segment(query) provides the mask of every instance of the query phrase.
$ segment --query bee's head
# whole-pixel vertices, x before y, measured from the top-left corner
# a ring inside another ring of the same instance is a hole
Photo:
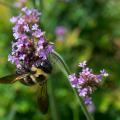
[[[52,67],[51,63],[47,60],[44,61],[40,62],[42,61],[37,61],[36,63],[36,67],[42,69],[45,73],[49,73],[49,75],[52,71]]]

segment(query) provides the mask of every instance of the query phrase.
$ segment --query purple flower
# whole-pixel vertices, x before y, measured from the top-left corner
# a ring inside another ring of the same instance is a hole
[[[39,16],[42,14],[37,11],[38,10],[33,9],[23,8],[22,10],[22,14],[16,17],[13,17],[10,21],[16,25],[13,28],[13,35],[15,39],[12,43],[12,52],[8,57],[8,61],[15,64],[17,68],[17,69],[21,69],[21,70],[29,67],[33,67],[31,66],[39,59],[41,62],[49,58],[48,57],[48,56],[53,50],[54,49],[53,44],[50,43],[46,41],[44,33],[39,27],[38,24]],[[29,35],[28,33],[29,31]]]
[[[21,25],[26,21],[22,18],[19,18],[17,23],[20,25]]]
[[[82,74],[83,74],[87,76],[87,75],[91,75],[92,70],[88,68],[83,68],[82,71],[81,75]]]
[[[87,96],[84,98],[84,101],[86,105],[91,104],[92,104],[92,98]]]
[[[16,23],[18,19],[17,17],[13,17],[11,18],[10,19],[11,24],[12,23]]]
[[[13,27],[13,32],[15,33],[19,31],[17,30],[21,29],[19,27],[21,26],[17,25]]]
[[[39,55],[38,53],[39,57],[43,60],[46,60],[47,59],[46,54],[47,53],[43,50],[44,51],[39,51]]]
[[[84,97],[87,95],[88,91],[88,89],[86,88],[82,88],[84,89],[78,89],[79,95],[79,96]]]
[[[55,33],[56,35],[60,36],[64,35],[67,31],[67,29],[63,26],[58,26],[57,28],[56,26]]]
[[[20,33],[16,32],[14,33],[13,34],[14,38],[16,39],[20,38]]]
[[[39,38],[43,36],[44,34],[44,32],[43,32],[39,29],[32,34],[32,35],[37,38]]]
[[[23,26],[24,30],[24,31],[29,32],[30,30],[28,24],[27,24]]]
[[[19,57],[19,60],[24,60],[26,56],[25,54],[21,54]]]
[[[53,43],[48,45],[46,51],[48,52],[46,53],[50,53],[53,52],[54,48]]]
[[[92,102],[91,95],[99,85],[103,77],[104,77],[108,76],[108,72],[107,74],[105,70],[100,71],[100,74],[94,74],[92,70],[93,69],[88,68],[86,63],[88,62],[84,61],[82,62],[81,62],[78,66],[82,68],[81,73],[80,71],[78,76],[75,75],[75,73],[70,75],[69,74],[69,79],[73,87],[77,89],[79,96],[81,96],[84,100],[85,104],[91,104]]]
[[[20,10],[25,13],[28,9],[27,7],[24,7]]]
[[[76,73],[69,75],[69,78],[71,83],[74,88],[77,87],[78,83],[78,80],[75,74]]]
[[[38,25],[36,24],[32,26],[32,30],[37,30],[38,29]]]
[[[102,81],[102,75],[98,74],[100,75],[96,75],[96,78],[100,81]]]
[[[38,42],[38,46],[40,43],[40,45],[44,43],[45,43],[45,38],[44,37],[40,37],[39,41]]]
[[[78,66],[82,68],[84,68],[86,65],[87,61],[84,61],[80,63],[79,64]]]
[[[95,112],[95,106],[92,102],[92,104],[88,104],[87,107],[88,112],[92,113]]]
[[[107,77],[109,75],[104,69],[100,71],[101,75],[104,75],[102,76]]]
[[[13,56],[9,54],[8,57],[8,61],[11,61],[9,62],[14,63],[14,61]]]
[[[85,81],[85,80],[81,75],[78,79],[78,82],[81,86]]]

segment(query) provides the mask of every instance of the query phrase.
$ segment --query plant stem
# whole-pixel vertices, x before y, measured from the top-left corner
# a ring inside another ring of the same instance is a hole
[[[6,119],[13,120],[15,117],[16,111],[16,107],[17,106],[13,105],[10,112],[7,117]]]
[[[87,119],[88,120],[94,120],[90,113],[88,111],[85,104],[84,103],[82,98],[78,96],[77,92],[76,91],[72,86],[70,82],[69,82],[74,93],[78,102],[80,105]],[[63,59],[58,53],[54,51],[52,54],[53,54],[53,56],[57,58],[63,66],[67,74],[67,78],[68,76],[68,75],[72,74],[71,73],[67,65]]]
[[[37,9],[38,9],[38,0],[32,0],[34,8]]]
[[[59,120],[58,112],[57,111],[55,98],[53,94],[53,92],[52,81],[50,80],[48,80],[48,88],[49,100],[51,104],[50,105],[52,117],[52,120]]]
[[[43,9],[43,0],[39,0],[39,10],[42,11]]]
[[[36,7],[36,0],[32,0],[32,2],[35,9]]]

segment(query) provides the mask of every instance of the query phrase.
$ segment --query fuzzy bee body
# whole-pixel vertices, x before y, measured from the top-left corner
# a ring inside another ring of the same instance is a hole
[[[35,65],[31,67],[32,68],[27,70],[28,72],[27,73],[29,74],[25,74],[27,75],[23,77],[20,81],[21,83],[25,85],[30,86],[37,84],[37,83],[42,84],[43,84],[43,81],[46,81],[48,76],[48,74],[50,74],[52,70],[52,68],[51,63],[47,60],[42,62],[38,60],[35,64]],[[15,72],[19,75],[22,75],[23,73],[23,71],[18,70]]]
[[[36,70],[34,71],[35,73],[34,74],[30,74],[29,76],[29,74],[19,82],[23,83],[22,84],[29,86],[30,86],[40,83],[38,84],[42,84],[44,80],[45,82],[47,80],[47,76],[48,76],[45,72],[38,68],[35,68],[35,67],[31,69],[34,70],[32,69]]]
[[[49,75],[52,71],[52,67],[51,63],[47,60],[43,62],[39,61],[37,61],[35,65],[31,67],[28,73],[20,74],[23,72],[18,72],[20,73],[19,75],[17,70],[17,74],[10,75],[0,78],[0,83],[8,84],[9,83],[13,83],[17,81],[19,81],[23,84],[27,86],[38,85],[38,92],[37,90],[38,96],[38,100],[37,98],[38,106],[39,108],[42,113],[46,113],[48,109],[48,101],[47,86],[47,81],[48,73]]]
[[[27,86],[31,86],[36,84],[37,82],[34,77],[33,75],[28,76],[30,75],[27,76],[20,81],[21,83]]]

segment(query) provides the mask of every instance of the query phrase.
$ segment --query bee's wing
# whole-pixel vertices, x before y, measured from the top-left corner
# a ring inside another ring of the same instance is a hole
[[[49,99],[48,101],[47,87],[47,82],[46,80],[43,84],[39,84],[38,87],[38,91],[37,89],[38,93],[38,97],[37,99],[39,110],[44,114],[46,114],[48,109]]]
[[[27,77],[25,76],[29,74],[20,75],[14,74],[11,75],[8,75],[0,78],[0,83],[6,84],[10,84],[20,80],[24,78],[25,77]]]

